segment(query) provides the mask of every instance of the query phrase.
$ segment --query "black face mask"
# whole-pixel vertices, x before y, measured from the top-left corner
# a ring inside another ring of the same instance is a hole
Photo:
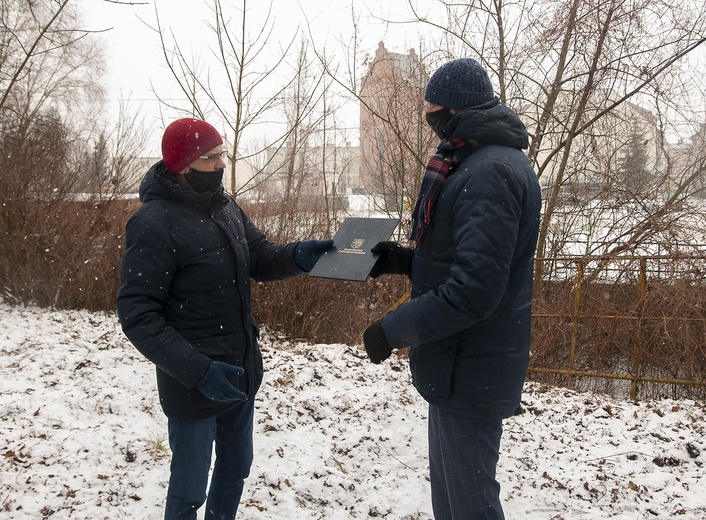
[[[443,108],[436,111],[426,113],[425,117],[428,124],[440,139],[444,139],[447,137],[443,131],[444,128],[449,121],[453,118],[455,114],[452,114],[450,108]]]
[[[206,172],[190,168],[189,172],[183,175],[192,189],[198,193],[215,192],[221,185],[224,169],[222,168],[214,171]]]

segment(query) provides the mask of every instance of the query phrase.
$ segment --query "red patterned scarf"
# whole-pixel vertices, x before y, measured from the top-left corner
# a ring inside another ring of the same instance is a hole
[[[440,143],[435,154],[429,159],[414,210],[412,216],[412,222],[410,234],[410,239],[419,244],[426,229],[430,224],[435,203],[446,179],[455,169],[459,163],[455,161],[455,152],[469,143],[466,139],[450,137]]]

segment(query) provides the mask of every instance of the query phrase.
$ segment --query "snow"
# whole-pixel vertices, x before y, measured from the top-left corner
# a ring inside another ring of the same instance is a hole
[[[165,420],[156,395],[153,367],[124,339],[114,314],[53,311],[0,304],[0,511],[0,519],[161,519],[168,474],[169,457]],[[379,366],[366,361],[362,346],[314,345],[282,341],[266,332],[262,344],[267,374],[257,402],[255,425],[255,461],[240,505],[239,519],[334,519],[379,518],[414,520],[431,518],[426,452],[426,405],[411,386],[405,360],[395,357]],[[523,400],[523,413],[506,421],[498,472],[506,518],[532,520],[706,518],[704,402],[665,400],[630,402],[611,397],[528,383]]]

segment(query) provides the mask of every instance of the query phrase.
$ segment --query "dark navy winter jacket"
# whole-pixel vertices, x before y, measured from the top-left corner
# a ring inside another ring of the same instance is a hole
[[[528,137],[524,126],[512,110],[497,101],[481,109],[468,109],[455,116],[444,129],[448,135],[476,141],[484,145],[479,148],[468,147],[459,151],[460,165],[446,180],[435,206],[430,225],[414,253],[411,276],[412,300],[385,316],[383,331],[393,347],[410,347],[410,366],[414,385],[426,400],[445,410],[483,417],[508,417],[518,408],[529,357],[533,262],[538,234],[541,200],[537,177],[522,149],[528,147]]]
[[[212,359],[243,367],[246,375],[233,382],[252,399],[256,393],[263,378],[262,357],[257,343],[258,329],[252,314],[250,278],[260,281],[279,280],[303,273],[294,261],[293,252],[297,244],[276,245],[269,242],[231,197],[221,189],[216,193],[199,194],[178,183],[160,161],[149,170],[140,187],[141,206],[128,221],[126,228],[126,246],[121,265],[121,278],[116,301],[119,318],[124,332],[137,349],[156,365],[159,394],[162,407],[167,416],[189,419],[197,419],[221,413],[238,404],[217,403],[206,398],[195,386]]]

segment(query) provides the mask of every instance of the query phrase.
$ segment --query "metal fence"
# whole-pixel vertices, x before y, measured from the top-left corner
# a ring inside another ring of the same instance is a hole
[[[536,283],[533,307],[533,336],[529,375],[532,379],[573,388],[628,395],[634,399],[650,397],[692,398],[703,399],[706,395],[706,257],[696,256],[622,256],[614,258],[601,257],[551,258],[537,258],[537,267],[542,274],[540,283]]]

